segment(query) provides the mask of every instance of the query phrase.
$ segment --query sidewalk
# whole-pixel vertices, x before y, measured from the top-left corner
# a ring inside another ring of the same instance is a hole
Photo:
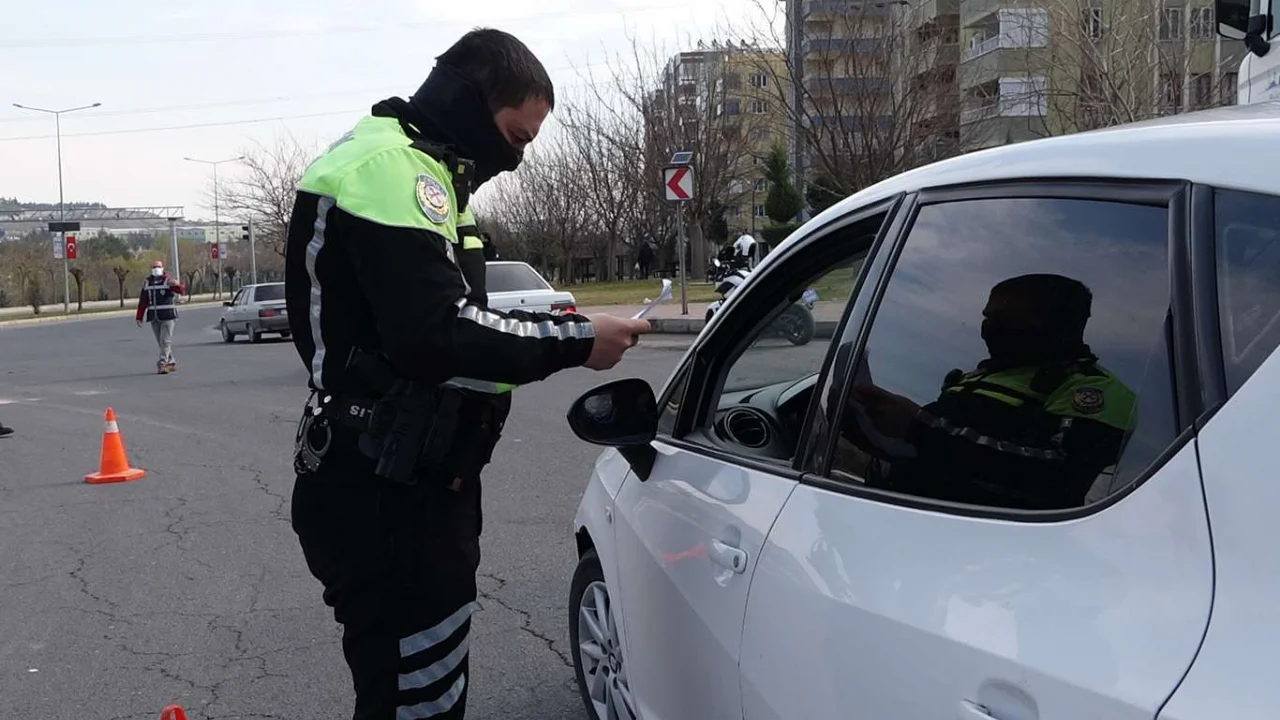
[[[653,328],[653,333],[670,334],[699,334],[706,325],[705,317],[709,303],[688,303],[688,315],[681,314],[681,305],[678,299],[658,305],[647,317]],[[814,306],[814,314],[819,333],[827,332],[828,337],[839,323],[845,304],[841,302],[820,302]],[[630,318],[643,309],[643,305],[617,305],[615,306],[585,307],[578,309],[579,314],[587,315],[601,313]]]

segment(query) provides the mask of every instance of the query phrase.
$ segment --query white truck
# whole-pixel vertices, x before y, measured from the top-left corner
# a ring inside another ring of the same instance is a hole
[[[1215,0],[1215,14],[1218,33],[1225,38],[1243,41],[1248,51],[1239,70],[1237,92],[1237,102],[1242,105],[1280,99],[1280,50],[1276,46],[1280,40],[1280,29],[1276,25],[1275,18],[1280,9],[1280,0]]]

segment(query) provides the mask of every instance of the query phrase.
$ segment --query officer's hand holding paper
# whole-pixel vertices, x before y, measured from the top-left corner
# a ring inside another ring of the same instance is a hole
[[[646,320],[634,318],[622,318],[605,314],[587,316],[592,324],[595,336],[589,357],[584,366],[594,370],[606,370],[615,366],[621,359],[626,350],[634,346],[637,336],[650,332],[650,324]]]

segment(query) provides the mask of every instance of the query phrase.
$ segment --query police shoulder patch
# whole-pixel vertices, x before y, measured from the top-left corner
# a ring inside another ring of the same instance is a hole
[[[430,221],[436,224],[445,224],[449,218],[450,214],[448,193],[440,182],[430,175],[424,173],[418,175],[416,187],[416,196],[421,209]]]
[[[1086,387],[1077,389],[1074,393],[1072,400],[1072,408],[1083,414],[1095,414],[1101,411],[1104,406],[1104,394],[1101,389],[1094,387]]]

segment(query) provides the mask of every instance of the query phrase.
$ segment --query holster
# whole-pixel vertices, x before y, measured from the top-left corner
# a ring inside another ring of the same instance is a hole
[[[467,481],[477,479],[484,467],[491,462],[493,453],[500,438],[510,410],[510,393],[488,394],[464,390],[455,390],[461,399],[458,427],[452,452],[447,464],[449,476]]]

